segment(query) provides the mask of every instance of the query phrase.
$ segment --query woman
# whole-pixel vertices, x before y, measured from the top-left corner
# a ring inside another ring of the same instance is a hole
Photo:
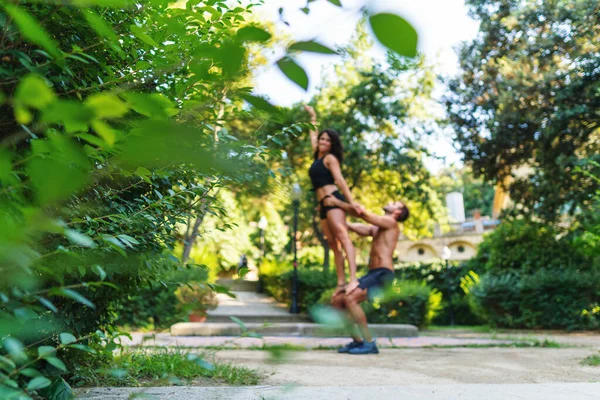
[[[333,251],[338,281],[334,296],[343,291],[349,293],[357,287],[355,249],[349,237],[346,219],[346,213],[338,207],[326,207],[323,203],[325,198],[332,196],[351,204],[359,211],[359,206],[353,203],[352,196],[345,180],[342,175],[340,165],[343,160],[343,149],[339,135],[336,131],[328,129],[319,133],[315,130],[310,131],[312,148],[314,153],[314,161],[309,170],[309,174],[320,205],[320,214],[322,230],[327,239],[329,246]],[[347,285],[344,266],[344,257],[341,248],[345,251],[350,271],[350,280]],[[317,124],[316,114],[313,108],[305,105],[305,109],[309,114],[313,125]]]

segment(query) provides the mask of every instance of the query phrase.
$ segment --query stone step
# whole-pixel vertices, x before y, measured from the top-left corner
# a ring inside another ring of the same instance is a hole
[[[274,336],[297,336],[326,337],[347,336],[343,329],[331,329],[315,323],[279,323],[265,324],[250,322],[247,323],[242,319],[245,324],[246,331],[259,333],[263,335]],[[205,322],[203,323],[180,323],[176,324],[171,327],[171,335],[176,336],[238,336],[242,335],[242,328],[237,324],[233,322]],[[369,327],[374,336],[379,337],[418,337],[418,328],[412,325],[394,324],[370,324]]]
[[[310,321],[310,318],[304,314],[284,314],[270,315],[266,314],[260,315],[246,315],[232,312],[227,314],[216,315],[208,313],[206,321],[218,323],[225,322],[232,322],[231,316],[239,319],[246,323],[257,323],[261,324],[268,323],[283,323],[306,322]]]
[[[230,291],[245,292],[257,292],[258,286],[258,281],[254,281],[234,279],[227,279],[221,278],[223,279],[218,279],[216,283],[217,285],[227,287]]]
[[[218,294],[217,297],[219,304],[217,308],[207,313],[207,321],[212,322],[232,322],[230,316],[238,318],[245,322],[259,323],[302,322],[310,321],[305,314],[290,314],[287,305],[278,303],[274,299],[263,294],[241,291],[232,292],[237,298],[232,298],[224,294]]]

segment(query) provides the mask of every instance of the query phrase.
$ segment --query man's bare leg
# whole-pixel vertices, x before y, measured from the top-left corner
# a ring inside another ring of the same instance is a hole
[[[366,315],[360,305],[360,303],[364,301],[368,298],[366,289],[357,288],[350,293],[346,295],[344,302],[346,308],[351,315],[353,320],[358,326],[362,333],[364,340],[372,343],[373,339],[368,328]]]
[[[348,311],[345,304],[345,292],[335,294],[332,298],[331,303],[333,307],[341,311],[344,311],[346,316],[346,329],[354,341],[361,343],[363,340],[360,336],[355,323],[352,317]]]

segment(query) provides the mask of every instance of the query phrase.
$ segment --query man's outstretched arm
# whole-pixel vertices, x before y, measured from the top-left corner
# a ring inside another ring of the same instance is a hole
[[[326,206],[334,206],[338,207],[342,209],[350,215],[360,218],[369,223],[376,226],[372,228],[378,228],[389,229],[394,227],[398,222],[392,217],[386,215],[382,216],[368,212],[365,208],[361,208],[361,214],[359,214],[353,206],[336,198],[332,196],[325,199],[324,204]],[[374,236],[374,233],[370,234]],[[351,229],[349,223],[349,228]]]
[[[348,203],[331,196],[325,199],[324,204],[326,206],[334,206],[343,209],[346,213],[355,217],[359,217],[355,207]],[[374,236],[375,232],[375,227],[369,225],[357,223],[348,223],[348,229],[356,233],[361,236]]]
[[[373,236],[375,235],[376,227],[370,225],[358,223],[348,223],[348,229],[353,232],[357,233],[360,236]]]

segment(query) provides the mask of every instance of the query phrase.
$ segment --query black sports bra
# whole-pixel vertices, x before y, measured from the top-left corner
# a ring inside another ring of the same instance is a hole
[[[333,177],[331,173],[324,163],[324,156],[323,158],[315,160],[309,169],[309,174],[314,190],[318,189],[327,185],[334,184],[335,182]]]

